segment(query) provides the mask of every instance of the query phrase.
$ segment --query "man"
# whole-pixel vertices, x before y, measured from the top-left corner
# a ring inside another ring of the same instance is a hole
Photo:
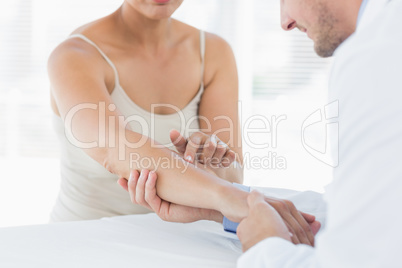
[[[282,26],[286,31],[296,27],[305,32],[314,41],[316,53],[323,57],[336,56],[330,80],[330,101],[339,101],[339,123],[340,127],[339,140],[339,154],[340,164],[335,170],[333,183],[328,187],[325,195],[328,207],[327,220],[327,228],[318,235],[315,248],[290,243],[286,228],[277,214],[263,199],[261,194],[253,193],[248,197],[249,215],[238,227],[238,235],[246,252],[238,261],[238,267],[401,267],[400,256],[402,233],[402,216],[399,211],[402,203],[402,167],[400,163],[402,147],[402,31],[399,26],[399,19],[402,12],[402,0],[336,0],[282,0],[281,11]]]
[[[297,28],[306,33],[314,41],[316,53],[323,57],[336,56],[330,80],[330,101],[339,101],[339,152],[340,164],[335,170],[333,181],[325,193],[328,209],[326,229],[317,236],[315,248],[307,245],[290,243],[291,239],[288,229],[278,211],[266,202],[266,198],[258,192],[252,192],[247,198],[249,209],[247,217],[241,221],[237,231],[245,252],[238,262],[238,267],[402,267],[398,264],[400,248],[402,219],[399,206],[402,202],[402,165],[398,163],[402,153],[402,31],[399,26],[399,17],[402,12],[402,0],[282,0],[281,5],[282,27],[286,30]],[[145,190],[136,191],[141,195],[139,203],[147,204],[160,215],[169,220],[186,220],[194,210],[177,206],[169,211],[169,204],[157,197],[155,187],[156,177],[155,173],[149,173],[147,182],[141,184]],[[134,173],[130,180],[137,180],[139,175]],[[135,195],[135,187],[129,191]]]

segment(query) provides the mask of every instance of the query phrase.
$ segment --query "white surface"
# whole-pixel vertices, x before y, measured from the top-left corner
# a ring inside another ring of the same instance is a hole
[[[0,168],[1,172],[0,183],[0,227],[39,224],[47,223],[49,219],[49,214],[55,202],[59,188],[60,176],[59,163],[59,159],[41,158],[0,158]]]
[[[63,267],[194,267],[235,267],[237,258],[241,255],[241,245],[236,235],[223,231],[222,225],[214,222],[203,221],[187,224],[162,222],[154,213],[145,215],[122,216],[98,220],[6,228],[0,228],[0,267],[28,267],[32,268]],[[318,216],[322,222],[325,208],[320,194],[309,192],[301,193],[279,189],[266,188],[263,192],[275,196],[287,197],[295,203],[297,207]]]
[[[236,236],[223,231],[221,225],[213,222],[202,221],[190,224],[180,224],[163,222],[153,214],[146,215],[123,216],[92,221],[62,223],[25,227],[19,227],[0,230],[0,248],[1,252],[0,267],[234,267],[237,258],[241,252],[241,246]]]
[[[402,216],[400,212],[402,201],[402,167],[400,163],[402,148],[402,82],[400,72],[402,68],[402,31],[394,29],[394,25],[399,23],[402,10],[402,0],[393,0],[384,8],[386,0],[369,1],[356,34],[347,40],[338,49],[330,83],[330,96],[333,101],[339,100],[339,165],[335,170],[333,183],[327,187],[325,197],[328,207],[328,215],[327,228],[317,236],[315,249],[293,244],[278,238],[268,238],[249,250],[239,261],[239,267],[324,267],[328,268],[349,267],[401,267]]]

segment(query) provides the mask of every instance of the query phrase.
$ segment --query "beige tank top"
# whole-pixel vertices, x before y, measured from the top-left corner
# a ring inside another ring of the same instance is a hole
[[[128,193],[117,184],[118,177],[108,171],[101,165],[67,140],[63,122],[60,117],[54,115],[53,124],[60,142],[61,152],[60,158],[61,182],[59,194],[50,217],[50,222],[65,221],[98,219],[104,217],[132,214],[149,213],[148,209],[131,203]],[[173,129],[181,130],[187,136],[193,132],[199,130],[198,107],[204,90],[203,81],[205,45],[205,33],[200,30],[200,54],[202,67],[200,88],[192,100],[183,109],[171,114],[164,115],[151,113],[138,106],[126,93],[120,85],[117,69],[112,62],[98,46],[82,34],[71,35],[70,38],[80,38],[94,46],[113,69],[115,76],[115,87],[111,95],[115,105],[125,117],[136,115],[144,120],[133,121],[128,124],[131,130],[148,136],[165,146],[174,149],[170,141],[169,132]],[[147,132],[143,127],[144,122],[149,126]]]

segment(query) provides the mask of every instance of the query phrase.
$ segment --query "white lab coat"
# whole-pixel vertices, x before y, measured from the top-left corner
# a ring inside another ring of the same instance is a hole
[[[281,238],[269,238],[255,245],[239,258],[237,267],[337,267],[402,267],[402,79],[402,32],[400,20],[402,13],[402,0],[393,0],[389,2],[382,0],[370,0],[355,33],[350,37],[336,50],[335,59],[330,81],[330,102],[339,100],[339,165],[334,171],[334,180],[326,189],[325,198],[328,208],[326,228],[317,236],[315,248],[303,245],[295,245]]]

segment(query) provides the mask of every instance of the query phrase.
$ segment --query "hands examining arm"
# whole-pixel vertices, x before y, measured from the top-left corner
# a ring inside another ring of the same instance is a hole
[[[257,191],[252,191],[247,198],[249,210],[248,217],[243,220],[239,225],[237,230],[237,234],[242,244],[244,252],[264,239],[271,237],[279,237],[297,244],[301,243],[314,246],[314,236],[320,228],[320,222],[316,221],[314,216],[296,211],[301,214],[295,217],[292,221],[298,219],[302,224],[295,229],[294,225],[290,225],[284,220],[290,216],[283,216],[283,210],[277,210],[268,202],[266,197],[261,193]],[[285,199],[285,203],[290,206],[295,206],[289,201]],[[300,227],[303,226],[305,227],[307,222],[308,229],[302,230]],[[306,241],[306,236],[303,235],[303,231],[305,232],[310,241]],[[300,218],[302,215],[305,220],[303,224]]]
[[[292,202],[285,200],[270,198],[256,192],[249,194],[247,200],[249,209],[247,217],[243,219],[238,229],[238,234],[243,244],[245,250],[264,239],[273,236],[277,236],[282,237],[296,244],[302,243],[314,246],[314,236],[318,231],[320,227],[319,222],[315,221],[315,217],[311,215],[297,211]],[[156,214],[164,220],[175,222],[191,222],[199,220],[213,220],[218,222],[222,222],[223,215],[218,211],[209,209],[203,209],[179,205],[164,201],[156,194],[156,183],[157,177],[156,173],[143,170],[140,175],[137,171],[132,171],[128,183],[124,178],[119,179],[118,183],[129,192],[132,202],[147,207],[156,212]]]
[[[172,130],[170,133],[170,137],[173,143],[178,151],[182,155],[185,160],[193,164],[197,162],[204,164],[210,167],[229,167],[235,160],[236,155],[230,148],[215,135],[208,135],[200,131],[193,134],[187,139],[180,134],[177,130]]]
[[[188,162],[196,165],[201,164],[215,175],[230,182],[242,183],[243,177],[243,173],[240,156],[234,151],[224,142],[219,139],[215,134],[208,135],[201,131],[193,133],[190,137],[186,138],[180,134],[177,130],[172,130],[170,133],[170,139],[175,146],[179,154]]]

